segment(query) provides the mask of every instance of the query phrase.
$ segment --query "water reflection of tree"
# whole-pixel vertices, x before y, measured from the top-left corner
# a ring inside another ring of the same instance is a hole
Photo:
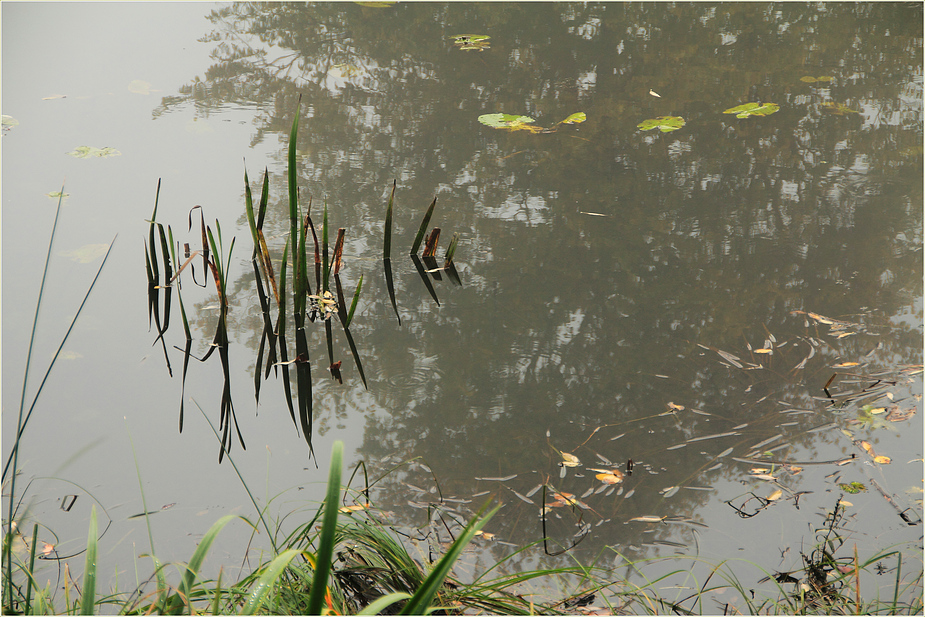
[[[749,445],[775,432],[779,401],[819,410],[810,396],[826,380],[822,367],[870,352],[872,336],[834,342],[794,375],[729,370],[695,344],[702,343],[740,354],[763,343],[766,326],[782,341],[809,335],[795,309],[855,318],[880,329],[883,361],[921,362],[920,332],[887,328],[883,319],[921,295],[921,6],[886,3],[809,5],[501,4],[399,5],[383,11],[345,4],[240,3],[212,14],[217,64],[178,96],[164,99],[163,109],[193,101],[205,114],[230,101],[262,107],[254,143],[271,134],[287,135],[299,92],[304,94],[309,118],[300,137],[301,174],[307,192],[326,194],[358,257],[380,238],[384,186],[400,178],[400,207],[421,210],[436,190],[446,227],[462,231],[465,290],[443,290],[447,306],[436,310],[412,275],[396,280],[405,326],[396,327],[376,267],[360,263],[369,284],[362,309],[369,320],[355,326],[371,375],[415,382],[416,387],[371,389],[379,413],[370,418],[363,450],[373,462],[395,452],[426,459],[448,494],[473,493],[472,477],[557,471],[545,431],[559,449],[581,443],[595,427],[660,412],[670,400],[707,411],[725,410],[730,426],[758,418]],[[690,415],[656,420],[604,453],[615,462],[633,455],[657,466],[665,448],[692,432],[715,432],[718,421]],[[475,124],[478,114],[501,110],[533,115],[548,125],[580,109],[590,118],[579,132],[538,135],[494,133]],[[747,100],[778,101],[782,111],[763,120],[736,120],[719,112]],[[466,54],[452,50],[445,37],[461,29],[492,35],[491,52]],[[635,130],[640,119],[671,113],[684,116],[689,124],[676,134],[652,135]],[[414,472],[385,480],[384,506],[407,510],[401,479],[421,486],[428,474]],[[535,539],[533,510],[495,521],[513,541]],[[621,504],[620,518],[647,513],[661,502],[657,490],[642,490]],[[810,448],[822,439],[803,430],[830,417],[825,412],[784,430],[788,441]],[[686,448],[673,452],[665,486],[676,469],[699,469],[704,457]],[[710,496],[692,490],[667,502],[674,513],[693,513]],[[620,543],[624,529],[616,524],[595,530],[607,543]],[[832,100],[865,113],[837,116],[822,106]],[[268,224],[284,226],[285,207],[270,212]],[[803,76],[834,76],[832,83],[804,84]],[[533,476],[511,484],[521,493],[535,483]],[[705,482],[734,473],[725,467],[705,476]],[[507,494],[513,510],[530,508]]]

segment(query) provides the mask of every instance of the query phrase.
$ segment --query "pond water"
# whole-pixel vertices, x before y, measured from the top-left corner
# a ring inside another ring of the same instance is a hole
[[[562,507],[547,494],[549,540],[587,562],[696,554],[712,562],[743,557],[769,571],[795,569],[840,495],[848,502],[850,542],[866,557],[890,546],[918,556],[922,548],[922,6],[896,3],[407,4],[3,3],[3,114],[16,120],[3,134],[3,453],[11,453],[35,306],[56,205],[48,193],[65,190],[30,368],[27,406],[101,261],[100,247],[118,235],[108,261],[35,407],[21,445],[17,485],[31,516],[56,532],[58,556],[82,550],[93,500],[112,522],[101,545],[101,570],[112,586],[131,587],[149,549],[140,485],[149,511],[176,504],[151,518],[156,553],[164,561],[186,560],[208,527],[226,512],[255,518],[253,506],[202,414],[218,425],[223,379],[218,356],[189,367],[183,433],[178,432],[183,334],[176,305],[165,343],[173,376],[149,319],[143,252],[159,179],[158,222],[171,226],[176,241],[200,247],[198,224],[187,232],[189,210],[199,204],[208,225],[237,240],[228,271],[230,384],[245,451],[235,441],[230,455],[258,501],[279,517],[298,509],[307,517],[321,497],[333,440],[345,441],[350,466],[365,461],[375,502],[399,528],[425,526],[430,502],[469,516],[489,499],[505,504],[487,528],[498,538],[476,553],[486,564],[543,537],[540,483],[581,500],[583,508]],[[331,378],[322,322],[310,325],[315,460],[289,417],[280,377],[269,377],[255,403],[253,373],[263,324],[250,261],[253,248],[244,209],[244,171],[257,195],[265,167],[271,193],[264,229],[278,268],[289,230],[286,156],[295,109],[301,112],[297,159],[301,199],[318,225],[326,201],[332,228],[346,228],[342,277],[349,296],[362,275],[363,287],[351,329],[369,386],[365,388],[337,325],[333,359],[342,361],[343,385]],[[406,253],[434,195],[441,258],[452,234],[460,234],[455,260],[461,286],[435,271],[423,279]],[[215,287],[196,287],[186,271],[182,290],[198,356],[208,350],[217,319]],[[233,523],[210,555],[207,573],[269,548],[265,537]],[[392,262],[396,310],[389,299],[381,258],[386,202],[396,180]],[[766,465],[780,485],[756,477],[748,461],[767,451],[766,460],[796,463],[802,470]],[[482,124],[480,116],[499,113],[530,117],[513,129]],[[631,461],[634,471],[610,488],[595,476]],[[116,148],[118,156],[82,159],[67,155],[81,146]],[[640,129],[641,122],[667,117],[684,119],[677,130]],[[740,118],[724,111],[753,101],[771,114]],[[516,558],[511,565],[549,564],[541,546]],[[478,49],[461,49],[459,34],[490,36]],[[838,485],[860,481],[868,490],[849,496]],[[913,576],[923,569],[918,557],[902,567]],[[743,581],[752,584],[763,574],[743,570]],[[671,526],[638,517],[686,521]],[[559,123],[579,111],[585,122]]]

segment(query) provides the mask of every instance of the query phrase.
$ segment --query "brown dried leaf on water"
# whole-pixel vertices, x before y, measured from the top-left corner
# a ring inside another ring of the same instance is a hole
[[[763,354],[771,354],[773,353],[773,349],[767,348],[761,348],[763,349],[758,349],[754,350],[754,353]]]
[[[480,536],[490,541],[495,539],[496,535],[492,533],[481,531],[483,530],[479,530],[474,533],[474,536]]]
[[[357,504],[343,507],[339,508],[339,512],[347,514],[350,514],[357,511],[361,511],[367,509],[370,504],[368,503],[366,504]]]
[[[48,555],[52,553],[55,549],[55,545],[45,542],[43,542],[42,554],[47,556]]]
[[[850,502],[843,500],[838,501],[839,505],[846,507],[852,507],[854,504]]]
[[[891,462],[891,458],[887,456],[883,455],[878,455],[873,457],[874,461],[880,464],[890,464]]]
[[[751,474],[766,474],[771,470],[768,468],[752,468],[749,470]]]
[[[836,338],[840,339],[857,334],[856,332],[843,332],[839,334]]]
[[[615,484],[619,483],[623,481],[623,474],[617,470],[612,471],[614,472],[608,473],[600,473],[595,476],[596,478],[606,484]]]
[[[902,411],[898,405],[892,405],[889,410],[889,412],[886,417],[886,420],[893,422],[898,422],[907,420],[916,414],[916,407],[911,407]]]
[[[673,411],[682,411],[686,408],[682,405],[678,405],[673,402],[668,402],[667,405],[668,408]]]
[[[833,364],[833,368],[842,368],[858,366],[861,364],[857,362],[844,362],[834,365]]]
[[[807,315],[818,322],[823,324],[830,325],[834,324],[835,322],[828,318],[821,315],[810,312],[807,313]]]
[[[768,481],[776,481],[777,479],[775,476],[767,474],[756,474],[752,476],[753,478]]]
[[[563,460],[562,465],[569,467],[576,467],[581,465],[580,460],[574,455],[569,453],[563,452],[559,452]]]
[[[785,465],[784,467],[790,474],[795,475],[800,474],[803,470],[803,468],[799,466],[791,465]]]
[[[766,499],[769,501],[775,501],[781,498],[783,491],[779,489],[771,493]]]
[[[882,414],[886,412],[886,408],[883,407],[879,408],[872,408],[867,411],[872,415],[877,415]]]
[[[858,445],[864,449],[867,452],[872,455],[873,455],[873,449],[870,443],[864,440],[860,441]]]

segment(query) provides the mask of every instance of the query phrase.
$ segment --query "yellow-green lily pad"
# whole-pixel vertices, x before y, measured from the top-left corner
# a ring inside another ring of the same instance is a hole
[[[122,155],[120,151],[110,147],[106,147],[100,148],[88,146],[78,146],[75,150],[67,153],[67,154],[77,158],[105,158]]]
[[[584,122],[586,119],[586,114],[583,112],[577,112],[572,114],[562,121],[560,123],[567,124],[575,124]]]
[[[638,124],[637,127],[642,130],[649,130],[657,128],[662,132],[668,132],[680,129],[682,127],[686,124],[685,120],[681,117],[673,116],[661,116],[656,118],[646,120]]]
[[[779,105],[772,103],[757,103],[751,102],[725,110],[723,114],[736,114],[736,118],[747,118],[751,116],[766,116],[775,113],[779,110]]]

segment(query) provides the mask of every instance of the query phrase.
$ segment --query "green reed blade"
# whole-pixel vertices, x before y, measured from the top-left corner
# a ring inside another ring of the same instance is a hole
[[[285,304],[286,292],[285,287],[289,242],[287,241],[284,247],[283,257],[280,269],[281,285],[280,293],[283,304],[278,313],[276,333],[278,338],[279,346],[280,361],[282,366],[283,380],[285,399],[293,422],[298,434],[299,426],[296,420],[294,408],[292,402],[292,396],[290,379],[289,374],[289,363],[286,341],[286,308]]]
[[[365,375],[360,359],[354,340],[348,328],[344,324],[344,332],[348,342],[360,376],[365,388],[368,390],[368,387]]]
[[[423,240],[428,225],[434,210],[436,203],[436,196],[435,196],[424,217],[413,244],[410,252],[411,256],[416,254]]]
[[[357,615],[375,615],[386,614],[385,609],[394,604],[411,597],[411,594],[400,592],[394,592],[383,596],[381,596],[358,612]]]
[[[223,573],[223,569],[220,567],[218,574],[217,582],[215,588],[215,592],[213,597],[211,615],[219,615],[220,613],[219,607],[222,587],[221,582],[222,577]]]
[[[197,547],[185,568],[179,587],[182,597],[189,598],[200,569],[211,547],[220,531],[230,522],[235,519],[239,518],[246,521],[247,520],[235,515],[225,515],[213,524],[200,541]]]
[[[325,197],[324,201],[322,235],[322,260],[323,286],[322,293],[329,290],[329,279],[328,250],[328,211]]]
[[[335,274],[334,276],[336,295],[337,311],[338,317],[342,324],[346,322],[347,316],[347,309],[339,274]]]
[[[453,258],[456,250],[459,238],[459,232],[454,233],[448,246],[445,256],[445,267],[446,267],[453,262]]]
[[[339,228],[338,231],[333,254],[332,265],[331,267],[333,275],[337,276],[341,268],[343,248],[346,228]]]
[[[423,281],[425,286],[436,303],[440,307],[440,303],[433,287],[420,259],[416,254],[412,254],[411,257],[417,271]]]
[[[95,603],[98,541],[97,532],[98,534],[96,511],[95,505],[93,505],[91,511],[84,576],[81,597],[81,611],[83,615],[94,615]]]
[[[253,258],[256,258],[259,248],[259,242],[257,234],[257,221],[255,215],[247,171],[245,170],[244,176],[245,190],[245,207],[246,215],[251,233],[254,246]]]
[[[399,326],[401,325],[401,318],[397,308],[391,266],[391,261],[388,257],[383,260],[383,268],[390,300],[394,311],[398,320]],[[417,257],[412,254],[413,259]]]
[[[296,369],[296,374],[300,423],[303,431],[303,437],[310,449],[310,456],[314,457],[312,441],[313,434],[312,429],[313,420],[312,415],[312,390],[309,354],[306,335],[304,327],[296,328],[296,350],[297,354]]]
[[[268,204],[269,192],[269,179],[268,168],[265,167],[265,172],[262,187],[261,196],[258,208],[257,222],[256,226],[258,230],[262,230]]]
[[[45,275],[40,288],[39,301],[37,305],[26,365],[24,380],[17,435],[11,453],[6,461],[3,473],[5,479],[12,461],[14,472],[9,493],[10,503],[10,514],[9,521],[14,520],[12,516],[15,491],[15,472],[17,468],[19,443],[49,376],[83,309],[108,259],[117,236],[116,235],[111,243],[88,289],[54,355],[40,383],[24,420],[22,414],[24,407],[25,392],[31,358],[31,354],[36,328],[38,313],[41,303],[41,297],[44,286]],[[49,258],[50,254],[51,244],[49,244]]]
[[[314,574],[307,604],[308,614],[320,615],[330,570],[333,562],[333,558],[338,510],[343,450],[343,442],[337,441],[333,443],[326,498],[324,504],[324,512],[318,550],[316,554]]]
[[[38,524],[35,522],[33,530],[32,542],[30,548],[30,556],[27,584],[27,590],[26,590],[24,615],[31,615],[31,594],[34,580],[33,578],[35,558],[37,540]],[[40,593],[36,585],[37,595]]]
[[[383,258],[386,259],[390,258],[393,214],[393,203],[396,186],[396,180],[393,180],[393,185],[388,202],[384,227],[384,235]]]
[[[262,605],[267,595],[272,589],[291,561],[294,558],[302,552],[298,549],[288,549],[276,557],[266,568],[261,575],[257,583],[253,588],[248,595],[247,601],[241,611],[240,615],[254,615]],[[321,614],[320,612],[310,613],[311,614]]]
[[[179,418],[179,432],[182,433],[184,420],[185,398],[185,385],[188,369],[189,361],[191,354],[192,338],[187,338],[187,339],[184,351],[184,358],[181,382],[181,398]],[[181,305],[181,312],[182,310],[182,303]]]
[[[154,209],[150,220],[149,229],[149,248],[151,252],[151,258],[153,274],[153,278],[156,285],[159,278],[159,272],[155,255],[155,235],[154,231],[161,183],[161,179],[159,178],[157,186]]]
[[[331,325],[331,319],[325,319],[324,321],[326,344],[328,355],[328,359],[329,366],[333,366],[334,362],[333,357],[333,341]]]
[[[287,177],[288,181],[289,212],[290,224],[290,243],[293,249],[293,292],[295,300],[295,311],[299,312],[299,303],[298,298],[302,294],[301,283],[302,274],[299,267],[300,263],[299,254],[301,247],[299,240],[299,219],[297,173],[296,160],[297,138],[301,100],[300,94],[289,137]]]
[[[354,313],[358,303],[358,300],[362,286],[363,279],[363,275],[361,274],[349,311],[347,315],[346,321],[344,323],[344,328],[348,327],[352,321]]]
[[[421,615],[426,614],[428,606],[439,590],[450,571],[465,547],[474,536],[501,507],[499,504],[483,517],[484,506],[475,516],[430,573],[424,583],[402,609],[400,614],[407,615]]]

